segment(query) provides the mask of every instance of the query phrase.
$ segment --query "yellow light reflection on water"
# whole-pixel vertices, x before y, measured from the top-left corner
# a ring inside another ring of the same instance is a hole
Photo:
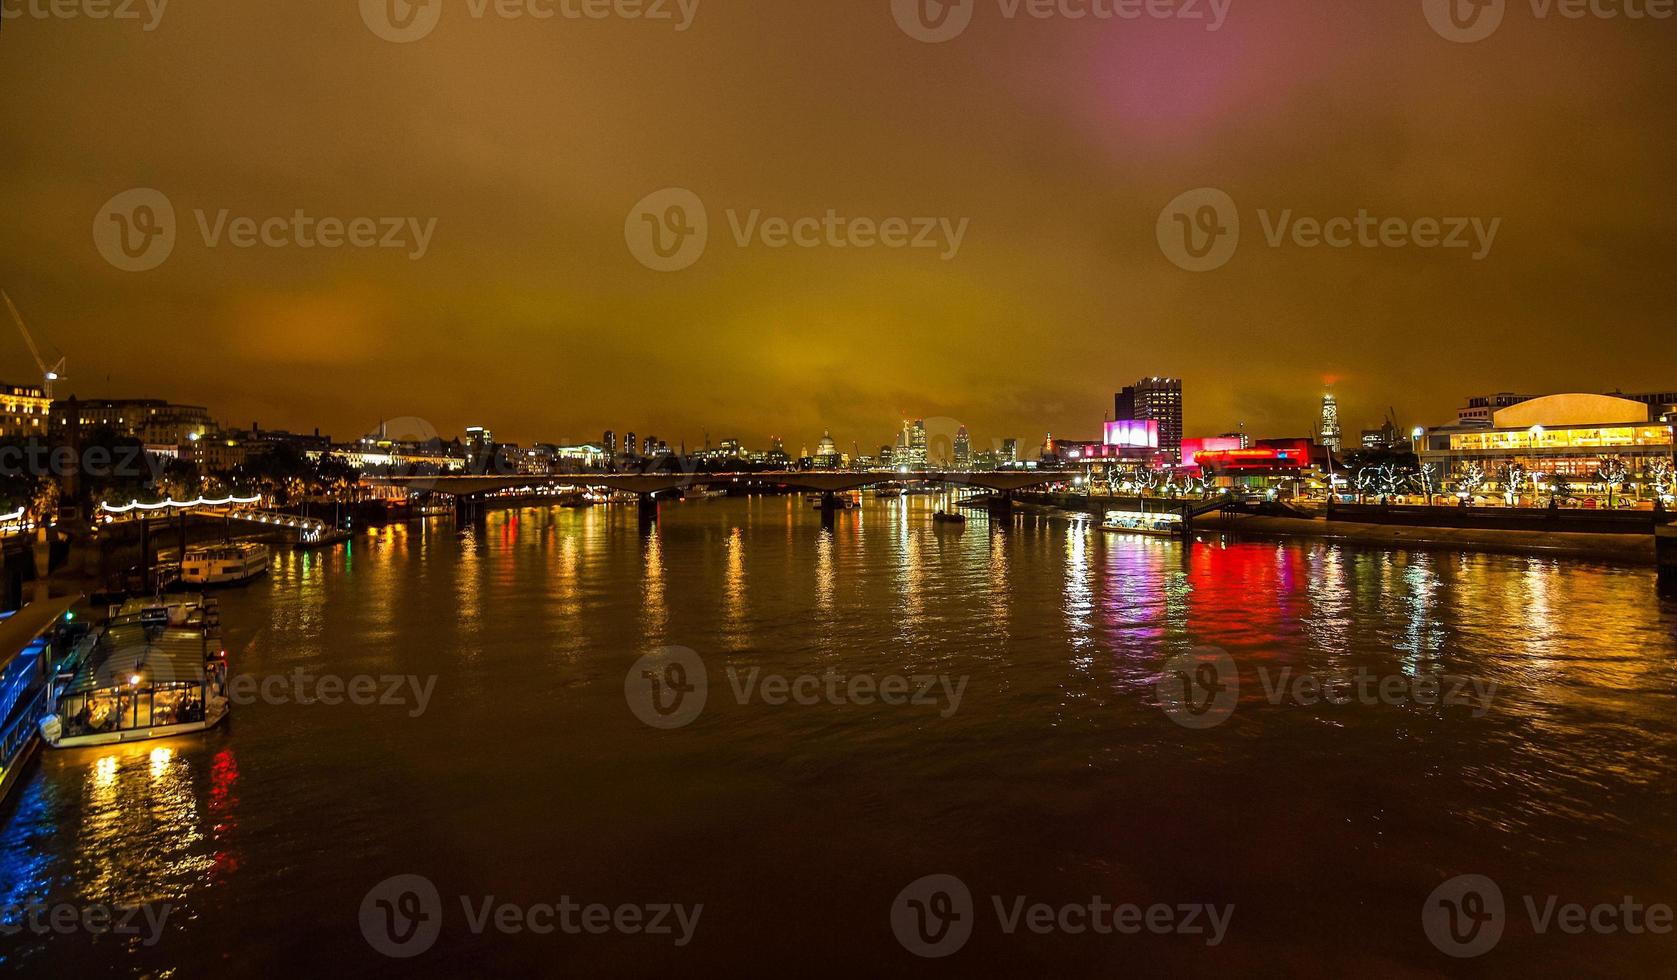
[[[748,645],[746,606],[746,580],[743,532],[741,528],[735,526],[731,531],[726,543],[725,603],[726,633],[730,642],[739,646]]]
[[[646,636],[651,641],[661,644],[667,625],[669,613],[666,595],[666,575],[661,531],[655,522],[648,530],[646,538],[643,580],[643,606]],[[569,560],[572,566],[572,590],[574,594],[574,542],[566,541],[573,552]]]

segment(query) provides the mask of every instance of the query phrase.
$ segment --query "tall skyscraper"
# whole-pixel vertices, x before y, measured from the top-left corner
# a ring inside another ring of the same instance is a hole
[[[927,462],[927,436],[924,420],[905,420],[894,458],[899,466],[905,465],[918,469],[923,469]]]
[[[485,472],[495,452],[495,444],[492,432],[489,428],[481,426],[473,426],[466,429],[466,445],[473,472]]]
[[[1180,462],[1183,430],[1183,405],[1181,380],[1173,378],[1154,377],[1143,379],[1133,386],[1127,387],[1115,399],[1115,421],[1156,421],[1159,429],[1159,449],[1174,462]]]
[[[1342,431],[1339,419],[1336,397],[1330,392],[1323,395],[1321,411],[1320,443],[1336,453],[1342,447]]]
[[[617,442],[616,435],[614,430],[607,430],[603,433],[602,444],[605,455],[609,458],[614,458],[617,454]]]
[[[954,439],[953,448],[954,466],[957,471],[963,471],[972,469],[972,458],[969,434],[965,426],[960,426]]]
[[[635,456],[638,450],[637,437],[635,432],[631,430],[627,432],[624,444],[625,456]]]
[[[1113,421],[1133,421],[1137,419],[1136,410],[1136,388],[1132,386],[1127,386],[1115,396],[1115,408]]]
[[[1002,462],[1009,464],[1018,463],[1018,440],[1015,438],[1007,438],[1002,440],[1000,457]]]

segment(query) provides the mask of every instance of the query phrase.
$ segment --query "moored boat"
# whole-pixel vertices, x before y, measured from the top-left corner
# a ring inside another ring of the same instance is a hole
[[[934,523],[939,523],[959,525],[965,525],[967,522],[967,517],[961,513],[942,510],[938,510],[933,516]]]
[[[267,570],[269,562],[268,546],[253,542],[235,543],[189,548],[185,553],[180,566],[180,580],[183,585],[193,586],[232,585],[248,582]]]
[[[116,609],[101,630],[90,635],[61,666],[52,691],[53,711],[40,722],[39,731],[47,746],[62,749],[115,744],[205,731],[221,723],[229,713],[226,652],[220,645],[219,607],[214,600],[196,597],[162,601],[133,600]]]
[[[1176,537],[1180,535],[1182,526],[1179,522],[1163,518],[1109,515],[1100,527],[1104,532],[1134,534],[1161,537]]]

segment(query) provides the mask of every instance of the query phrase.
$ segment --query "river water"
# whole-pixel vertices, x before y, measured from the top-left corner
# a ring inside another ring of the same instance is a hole
[[[1651,571],[1529,557],[1203,538],[1198,544],[1105,534],[1074,516],[1023,512],[1011,526],[933,524],[933,499],[871,500],[827,529],[801,497],[669,503],[650,529],[628,508],[504,510],[463,531],[446,519],[367,531],[333,552],[278,554],[270,577],[221,599],[233,669],[257,686],[219,731],[165,742],[47,754],[0,814],[0,905],[143,907],[125,936],[78,925],[0,935],[0,967],[32,975],[723,975],[1084,974],[1673,975],[1677,944],[1669,933],[1635,932],[1637,909],[1677,903],[1677,609],[1655,600]],[[1507,911],[1493,922],[1480,904],[1449,907],[1501,932],[1478,960],[1445,955],[1486,933],[1431,939],[1422,914],[1462,874],[1494,881]],[[1182,704],[1169,693],[1181,659],[1234,666],[1238,700]],[[1573,935],[1544,909],[1607,902],[1620,910]],[[1095,900],[1140,908],[1123,930],[1078,930]],[[929,875],[955,876],[971,905],[935,902],[910,885]],[[601,915],[544,907],[603,904]]]

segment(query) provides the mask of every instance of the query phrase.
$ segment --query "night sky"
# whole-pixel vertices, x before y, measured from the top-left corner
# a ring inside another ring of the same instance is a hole
[[[1217,434],[1244,420],[1255,436],[1304,435],[1313,425],[1324,382],[1333,380],[1348,431],[1374,425],[1394,406],[1402,425],[1444,423],[1470,392],[1677,388],[1672,334],[1677,20],[1567,19],[1538,0],[1510,0],[1494,34],[1471,44],[1441,37],[1418,0],[1234,0],[1213,32],[1211,0],[1195,0],[1197,19],[1007,18],[1010,1],[976,0],[966,32],[937,45],[909,36],[886,0],[702,0],[686,31],[667,21],[474,17],[477,0],[445,0],[429,37],[396,44],[369,27],[379,3],[170,3],[157,21],[58,19],[9,0],[0,40],[0,277],[44,345],[69,355],[70,390],[85,397],[161,397],[207,405],[226,422],[360,435],[384,417],[421,416],[447,435],[481,422],[507,440],[592,440],[606,427],[698,444],[704,435],[812,446],[828,427],[843,448],[877,449],[905,416],[959,420],[982,446],[998,436],[1095,438],[1114,389],[1152,373],[1184,378],[1188,435]],[[1355,217],[1361,209],[1375,218],[1501,220],[1489,249],[1269,246],[1265,227],[1280,216]],[[435,219],[426,248],[324,248],[207,246],[196,211],[213,227],[223,208],[229,217]],[[738,246],[732,224],[762,217],[937,218],[965,229],[959,249]],[[1225,266],[1197,274],[1177,267],[1159,245],[1161,210],[1185,191],[1222,189],[1239,209],[1241,245]],[[697,263],[673,273],[647,269],[625,241],[637,201],[667,187],[690,189],[706,206],[709,242]],[[95,246],[107,200],[134,187],[161,190],[176,211],[174,251],[151,271],[120,271]],[[24,383],[37,371],[9,326],[0,332],[0,378]]]

